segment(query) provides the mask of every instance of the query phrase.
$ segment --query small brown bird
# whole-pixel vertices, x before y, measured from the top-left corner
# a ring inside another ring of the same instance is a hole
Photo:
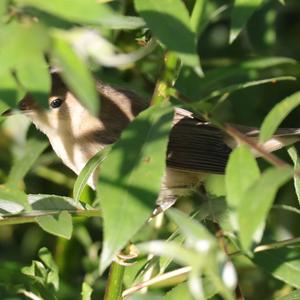
[[[98,82],[97,89],[101,97],[101,111],[98,118],[92,115],[76,98],[65,85],[58,74],[52,74],[52,90],[49,99],[49,110],[41,109],[35,101],[28,95],[20,102],[19,109],[32,120],[36,127],[46,134],[55,152],[63,160],[61,161],[78,175],[90,158],[107,145],[114,143],[129,123],[140,112],[149,106],[146,101],[134,93],[125,89],[117,88]],[[167,155],[167,166],[161,192],[158,199],[158,203],[168,206],[174,202],[177,197],[186,193],[190,188],[199,186],[207,173],[223,173],[231,150],[236,146],[236,142],[218,128],[196,116],[192,112],[176,107],[173,123],[173,127],[170,134]],[[280,129],[273,138],[262,145],[269,152],[300,140],[300,129]],[[258,130],[253,128],[240,126],[237,128],[252,139],[257,140]],[[87,183],[94,188],[97,177],[96,172]]]

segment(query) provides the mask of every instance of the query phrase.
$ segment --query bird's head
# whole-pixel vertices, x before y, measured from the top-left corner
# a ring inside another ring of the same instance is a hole
[[[82,115],[87,113],[87,109],[80,103],[68,89],[59,76],[55,74],[52,74],[52,85],[51,92],[48,98],[48,107],[41,107],[33,98],[29,93],[19,102],[18,107],[19,111],[28,117],[36,126],[39,129],[47,135],[56,134],[59,132],[74,132],[82,121]]]

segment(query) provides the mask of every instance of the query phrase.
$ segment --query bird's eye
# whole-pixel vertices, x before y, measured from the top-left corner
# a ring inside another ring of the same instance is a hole
[[[63,102],[64,101],[60,98],[57,98],[53,99],[50,103],[50,105],[52,108],[56,108],[60,107]]]

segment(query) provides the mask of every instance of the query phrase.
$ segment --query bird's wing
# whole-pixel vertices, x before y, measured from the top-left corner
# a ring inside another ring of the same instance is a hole
[[[219,173],[220,174],[224,173],[227,161],[231,150],[224,141],[224,136],[223,132],[209,123],[196,117],[194,117],[192,113],[181,109],[176,109],[173,129],[171,130],[168,148],[167,159],[167,165],[173,168],[195,172]]]
[[[182,109],[176,109],[173,127],[170,134],[167,156],[167,163],[169,167],[194,172],[202,172],[223,174],[231,151],[237,146],[237,142],[213,125],[190,112]],[[270,139],[261,145],[266,151],[270,152],[275,151],[285,146],[296,142],[300,140],[300,128],[279,128]],[[253,141],[259,142],[259,131],[257,128],[238,125],[231,125],[244,134]],[[256,156],[261,156],[257,152],[253,151]]]

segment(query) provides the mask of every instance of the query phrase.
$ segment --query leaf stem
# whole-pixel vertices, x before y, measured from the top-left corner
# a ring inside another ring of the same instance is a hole
[[[122,285],[125,268],[125,266],[121,265],[114,261],[111,265],[110,268],[108,279],[108,281],[105,292],[104,300],[117,300],[121,299]]]
[[[140,283],[134,286],[127,289],[123,292],[122,297],[124,298],[138,291],[155,284],[161,283],[170,279],[178,278],[184,277],[185,280],[187,276],[182,276],[188,274],[191,270],[192,268],[188,266],[189,267],[186,267],[180,268],[170,272],[164,273],[166,274],[159,275],[148,280]]]

